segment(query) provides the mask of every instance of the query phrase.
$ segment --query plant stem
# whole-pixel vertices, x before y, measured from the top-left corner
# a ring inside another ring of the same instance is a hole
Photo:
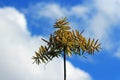
[[[64,80],[66,80],[66,56],[64,51]]]

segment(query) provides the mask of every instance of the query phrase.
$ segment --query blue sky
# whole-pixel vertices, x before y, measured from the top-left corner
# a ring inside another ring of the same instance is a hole
[[[65,0],[0,0],[0,55],[0,67],[1,65],[0,74],[0,79],[3,80],[15,80],[13,79],[20,80],[49,80],[47,79],[59,80],[63,79],[62,72],[62,59],[56,59],[51,62],[47,64],[47,65],[44,70],[44,64],[40,65],[39,67],[36,65],[31,64],[32,62],[30,58],[34,53],[35,49],[36,51],[40,45],[44,45],[45,43],[40,39],[43,38],[48,38],[50,33],[54,31],[53,25],[57,18],[64,17],[64,16],[68,17],[68,21],[70,21],[70,25],[72,26],[72,29],[85,30],[83,34],[87,37],[96,38],[102,43],[102,48],[100,52],[95,54],[94,56],[87,55],[88,59],[85,59],[79,56],[74,56],[70,58],[67,59],[67,63],[68,67],[67,76],[69,80],[120,80],[120,41],[120,9],[119,11],[120,4],[120,0]],[[45,76],[48,75],[48,78]],[[59,70],[57,69],[60,68]]]

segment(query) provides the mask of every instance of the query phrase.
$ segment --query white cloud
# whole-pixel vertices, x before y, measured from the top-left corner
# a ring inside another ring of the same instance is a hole
[[[79,15],[79,18],[83,18],[87,17],[85,16],[88,11],[89,13],[89,8],[85,6],[81,5],[77,5],[72,7],[65,7],[58,5],[60,4],[52,3],[40,3],[42,2],[32,5],[29,6],[28,9],[23,9],[23,12],[28,14],[31,13],[33,14],[31,15],[35,18],[37,18],[46,17],[52,19],[56,18],[73,16],[78,17]]]
[[[101,26],[103,30],[99,30],[102,31],[106,30],[106,32],[110,29],[111,30],[116,26],[112,26],[114,25],[118,23],[119,23],[120,17],[120,10],[117,9],[120,7],[120,0],[95,0],[95,4],[99,15],[101,15],[99,16],[105,18],[102,20],[100,20],[104,22],[104,24],[103,24],[100,22],[99,21],[99,18],[96,17],[96,21],[98,21],[99,23],[98,22],[98,26],[100,23],[100,27],[101,29]],[[107,27],[109,28],[103,29],[104,28]],[[97,16],[96,14],[95,16]]]
[[[30,34],[30,33],[27,29],[27,25],[26,20],[24,15],[15,9],[13,8],[8,7],[4,8],[0,8],[0,79],[3,80],[50,80],[48,79],[55,80],[63,80],[62,63],[61,59],[54,59],[54,60],[50,62],[45,66],[42,64],[39,66],[32,64],[32,62],[31,58],[34,52],[40,46],[38,45],[43,45],[46,43],[40,43],[43,42],[39,39],[43,36],[35,36],[31,37]],[[86,72],[77,68],[73,67],[70,62],[67,62],[67,66],[68,70],[67,69],[68,74],[67,75],[69,80],[74,80],[72,79],[81,80],[91,80],[91,76]]]
[[[71,7],[71,12],[70,10],[71,14],[70,16],[72,16],[72,15],[77,17],[79,18],[83,17],[81,18],[86,19],[88,17],[86,16],[87,14],[90,10],[91,9],[86,6],[82,6],[79,5]],[[68,12],[69,12],[69,11],[68,10]]]
[[[114,22],[118,22],[119,19],[120,21],[120,13],[119,15],[120,11],[118,8],[120,7],[120,0],[95,0],[96,5],[98,9],[98,11],[99,9],[101,13],[106,15],[111,22],[113,23]]]
[[[49,4],[43,3],[38,3],[35,5],[31,5],[28,9],[27,11],[26,10],[25,8],[24,11],[27,12],[30,11],[31,14],[32,12],[32,16],[36,18],[46,17],[49,18],[54,19],[55,18],[62,17],[66,16],[64,15],[65,11],[64,13],[64,8],[62,8],[58,5],[53,3]]]
[[[106,30],[108,26],[108,22],[106,20],[101,14],[97,14],[97,16],[96,14],[90,22],[90,27],[89,28],[91,29],[88,29],[92,31],[96,34],[93,36],[99,37],[97,38],[101,38],[106,35]]]
[[[89,80],[90,79],[91,80],[91,76],[90,78],[89,74],[82,70],[80,72],[79,68],[74,69],[76,68],[74,67],[73,67],[71,63],[67,62],[67,71],[68,75],[67,76],[67,80]],[[87,76],[87,77],[86,78],[86,76]]]

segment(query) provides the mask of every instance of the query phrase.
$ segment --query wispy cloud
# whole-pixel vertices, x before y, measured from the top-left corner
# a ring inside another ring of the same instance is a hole
[[[74,17],[78,18],[76,17],[81,18],[85,18],[87,13],[89,12],[89,8],[83,5],[78,5],[71,7],[60,6],[59,4],[55,3],[40,3],[42,2],[39,3],[30,5],[27,9],[23,9],[23,12],[26,14],[32,14],[30,15],[34,18],[38,18],[36,19],[41,18],[47,18],[55,20],[56,19],[62,17]]]
[[[0,8],[0,79],[3,80],[50,80],[48,79],[55,80],[62,80],[63,78],[63,72],[62,59],[55,59],[47,64],[45,67],[43,63],[39,66],[32,64],[32,62],[33,62],[31,58],[35,50],[37,50],[40,45],[44,45],[46,43],[42,43],[41,39],[39,39],[43,37],[41,36],[30,36],[31,32],[30,33],[27,29],[27,25],[25,16],[14,8],[8,7],[4,7],[6,8]],[[67,61],[67,69],[70,69],[66,71],[68,72],[67,76],[69,76],[70,77],[66,77],[70,80],[76,79],[77,80],[91,80],[91,76],[86,72],[73,66],[70,62]],[[74,72],[69,72],[71,70]],[[78,73],[77,74],[77,75],[74,74]]]
[[[64,8],[62,8],[58,5],[54,3],[49,4],[43,3],[38,3],[34,5],[30,5],[27,10],[25,9],[23,9],[26,14],[30,14],[28,13],[32,14],[33,17],[38,19],[39,18],[43,18],[41,17],[48,18],[52,19],[65,16],[64,13],[65,13]],[[29,11],[30,11],[30,12],[29,13]]]

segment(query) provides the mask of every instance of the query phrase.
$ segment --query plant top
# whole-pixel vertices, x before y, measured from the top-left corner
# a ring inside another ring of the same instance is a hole
[[[35,63],[39,65],[41,62],[46,63],[49,61],[50,61],[54,58],[57,57],[57,58],[61,56],[63,52],[68,56],[70,57],[71,56],[74,54],[76,55],[77,54],[81,56],[85,54],[86,53],[90,54],[91,55],[92,55],[96,52],[94,51],[98,51],[99,53],[100,47],[100,43],[98,42],[98,38],[97,40],[89,38],[90,39],[86,39],[82,34],[84,32],[80,32],[77,30],[71,30],[71,28],[68,21],[67,22],[67,18],[63,18],[59,19],[55,22],[54,27],[55,28],[57,29],[52,33],[50,35],[49,40],[42,39],[43,41],[47,43],[47,45],[45,46],[41,45],[38,51],[35,51],[35,55],[31,58],[35,60]]]

